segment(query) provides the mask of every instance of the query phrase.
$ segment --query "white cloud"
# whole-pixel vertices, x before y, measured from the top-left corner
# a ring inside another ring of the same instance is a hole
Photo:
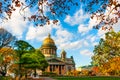
[[[92,52],[86,49],[81,51],[80,50],[80,54],[87,56],[92,56],[94,54]]]
[[[82,33],[82,35],[86,34],[88,32],[92,29],[93,25],[89,20],[90,16],[90,14],[85,13],[81,7],[76,13],[75,12],[73,16],[67,15],[65,19],[64,18],[64,22],[65,22],[71,25],[71,26],[78,25],[78,32],[81,33]]]
[[[73,43],[71,41],[73,38],[73,34],[68,31],[62,27],[58,28],[56,32],[54,37],[55,41],[58,46],[59,49],[70,49],[74,47],[72,47]],[[70,44],[71,44],[71,45],[70,46]],[[67,47],[66,48],[66,46],[67,46]]]
[[[84,41],[83,42],[84,46],[88,47],[89,45],[90,44],[86,41],[88,40]]]
[[[96,34],[92,35],[94,34],[90,34],[90,35],[85,36],[82,41],[82,43],[85,43],[81,45],[85,46],[87,49],[87,47],[91,47],[91,48],[98,44],[99,42],[97,41],[101,38]]]
[[[62,28],[59,28],[56,32],[56,38],[57,38],[56,42],[58,43],[62,43],[70,41],[72,38],[72,33],[71,33],[66,30]]]
[[[10,20],[9,20],[3,24],[3,27],[9,31],[9,32],[13,33],[13,35],[20,37],[22,37],[22,35],[26,27],[26,22],[22,21],[23,19],[20,15],[19,17],[19,12],[18,14],[16,10],[16,13],[12,13],[15,15],[12,15]]]
[[[36,27],[30,26],[27,33],[26,34],[26,40],[35,40],[39,41],[43,40],[48,33],[51,33],[51,27],[45,26],[47,27]]]
[[[17,8],[16,6],[16,10],[12,13],[11,17],[12,18],[2,23],[3,28],[4,28],[10,32],[15,36],[17,36],[17,38],[22,38],[23,36],[24,31],[29,27],[27,26],[26,26],[28,21],[24,21],[23,16],[21,16],[19,10],[20,12],[20,8]],[[28,13],[29,16],[30,12],[29,9],[26,9]]]
[[[52,20],[50,25],[45,25],[42,27],[33,27],[32,24],[29,28],[27,33],[26,34],[26,40],[33,40],[42,41],[46,36],[47,35],[49,34],[47,33],[52,33],[52,30],[55,29],[59,29],[61,27],[59,22],[58,25],[52,24]]]
[[[96,40],[96,36],[92,36],[90,39],[91,42],[94,42]]]
[[[97,36],[101,38],[105,39],[105,33],[106,33],[110,30],[102,30],[102,29],[101,27],[98,31]]]
[[[59,49],[64,49],[69,50],[67,49],[71,50],[75,50],[81,48],[83,46],[81,44],[82,42],[78,40],[78,41],[71,42],[67,42],[65,43],[59,44]]]
[[[67,15],[64,21],[68,23],[73,26],[73,25],[77,25],[78,23],[78,25],[86,21],[86,19],[88,19],[89,18],[89,14],[85,14],[83,10],[82,9],[81,7],[80,10],[77,11],[73,16]]]
[[[95,46],[99,44],[99,42],[93,42],[92,45]]]
[[[78,28],[78,32],[81,33],[87,33],[90,29],[91,31],[91,27],[88,27],[88,26],[84,24],[80,24]]]
[[[95,17],[94,15],[93,19],[90,18],[88,27],[92,28],[100,23],[101,19],[97,19],[96,15]]]
[[[78,30],[80,33],[85,32],[89,31],[88,30],[88,29],[85,25],[81,24],[80,26],[79,24]]]

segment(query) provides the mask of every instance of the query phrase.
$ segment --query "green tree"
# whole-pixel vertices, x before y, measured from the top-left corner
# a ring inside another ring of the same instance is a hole
[[[47,60],[46,62],[44,55],[39,51],[41,50],[37,50],[31,54],[29,53],[25,53],[27,54],[22,55],[22,64],[24,64],[24,67],[28,69],[33,69],[34,71],[34,75],[36,78],[36,69],[40,69],[40,70],[44,71],[46,67],[47,69],[48,65]]]
[[[16,41],[15,46],[16,47],[14,47],[18,57],[18,62],[17,62],[19,66],[19,76],[20,76],[19,80],[20,80],[22,76],[21,73],[22,64],[21,59],[22,59],[22,55],[26,53],[30,53],[35,51],[34,47],[33,47],[28,43],[22,40],[18,40],[20,41]]]
[[[116,63],[119,62],[120,58],[120,32],[116,32],[112,31],[105,34],[105,39],[101,39],[98,45],[95,46],[94,51],[94,55],[92,57],[92,63],[93,65],[97,65],[99,68],[101,73],[103,73],[105,75],[119,75],[119,70],[120,72],[119,68],[119,64]]]
[[[108,61],[109,59],[120,56],[120,32],[116,32],[112,31],[105,34],[105,39],[101,39],[98,45],[96,45],[93,52],[94,52],[94,55],[92,57],[92,64],[95,65],[101,65]]]

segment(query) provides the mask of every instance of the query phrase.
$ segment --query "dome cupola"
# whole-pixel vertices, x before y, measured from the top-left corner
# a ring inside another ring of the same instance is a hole
[[[66,59],[66,54],[65,50],[62,50],[61,55],[61,59],[64,60]]]
[[[52,39],[50,34],[48,34],[48,37],[44,39],[43,44],[44,45],[55,45],[54,40]]]
[[[40,49],[41,51],[45,56],[46,57],[56,56],[56,50],[57,48],[53,39],[52,39],[50,34],[48,34],[48,37],[43,40],[43,43]]]

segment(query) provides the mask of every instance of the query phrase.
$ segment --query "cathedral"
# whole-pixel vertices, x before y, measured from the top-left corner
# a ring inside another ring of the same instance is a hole
[[[59,75],[64,75],[69,71],[75,70],[75,63],[73,58],[71,55],[71,58],[67,58],[66,56],[67,52],[66,54],[65,50],[62,50],[60,54],[62,55],[59,57],[57,55],[57,48],[54,41],[51,37],[50,34],[49,34],[47,38],[44,39],[42,44],[40,48],[40,50],[45,57],[45,58],[47,61],[49,65],[45,71],[47,72],[51,72],[55,73]]]

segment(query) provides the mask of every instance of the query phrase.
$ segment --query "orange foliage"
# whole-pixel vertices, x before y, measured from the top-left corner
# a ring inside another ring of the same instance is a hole
[[[106,3],[102,5],[100,9],[99,9],[95,12],[92,14],[91,19],[97,18],[96,19],[98,20],[99,24],[94,27],[97,29],[102,28],[102,30],[112,30],[113,29],[113,25],[117,23],[118,23],[118,21],[120,17],[120,2],[117,0],[108,0],[108,1],[107,5]],[[94,2],[92,3],[96,3],[98,2]],[[103,11],[107,10],[106,11],[106,12]],[[91,0],[93,1],[95,0]]]
[[[11,63],[9,62],[13,59],[12,58],[11,56],[6,56],[3,62],[6,63]]]
[[[14,50],[10,48],[5,47],[0,49],[0,54],[5,56],[6,55],[15,53],[14,52]]]
[[[9,73],[10,73],[14,72],[18,70],[18,64],[13,64],[9,67],[12,67],[9,69]]]
[[[20,7],[21,5],[19,0],[17,0],[16,2],[15,0],[15,5],[16,7]]]
[[[79,76],[79,72],[81,71],[73,70],[72,71],[68,71],[67,74],[69,76]]]
[[[93,73],[95,74],[99,73],[99,67],[98,66],[94,66],[92,69]]]
[[[81,71],[82,75],[84,76],[88,76],[89,74],[89,70],[85,69]]]
[[[101,66],[101,69],[104,74],[106,74],[106,73],[110,75],[120,75],[119,72],[120,74],[120,62],[119,64],[120,60],[120,57],[115,57],[111,59],[107,62]]]
[[[5,47],[0,49],[0,53],[3,58],[3,63],[5,64],[9,63],[13,60],[14,50],[10,48]]]
[[[79,76],[79,71],[75,70],[72,71],[73,76]]]

